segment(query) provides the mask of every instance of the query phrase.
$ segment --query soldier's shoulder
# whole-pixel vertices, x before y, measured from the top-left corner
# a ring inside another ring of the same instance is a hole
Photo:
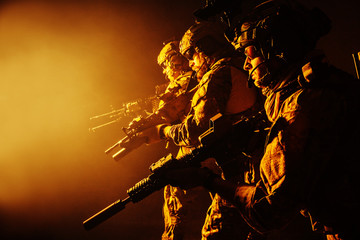
[[[231,66],[231,58],[223,58],[218,60],[210,67],[211,72],[212,71],[216,71],[220,69],[226,68]]]

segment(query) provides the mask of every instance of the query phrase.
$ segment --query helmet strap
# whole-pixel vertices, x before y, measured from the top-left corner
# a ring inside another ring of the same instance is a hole
[[[259,67],[267,62],[267,60],[264,60],[266,61],[262,62],[255,67],[249,74],[248,76],[248,80],[247,84],[248,88],[250,88],[254,86],[254,81],[251,76],[252,76],[253,72]]]
[[[203,67],[205,63],[205,60],[200,67],[195,73],[196,79],[198,79],[197,74],[198,76],[198,74],[201,70]],[[200,80],[201,80],[201,79],[200,78]]]

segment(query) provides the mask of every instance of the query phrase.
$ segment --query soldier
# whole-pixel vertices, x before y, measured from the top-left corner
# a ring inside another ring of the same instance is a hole
[[[212,23],[202,22],[197,23],[190,27],[183,37],[180,43],[180,52],[189,59],[189,64],[196,73],[196,76],[199,82],[197,89],[191,101],[191,109],[189,113],[182,123],[174,125],[168,125],[166,124],[158,126],[159,132],[159,136],[164,139],[170,139],[177,145],[182,147],[183,153],[187,153],[195,147],[199,145],[198,136],[209,128],[209,119],[218,113],[228,116],[234,121],[247,114],[252,114],[255,110],[255,105],[257,98],[255,89],[251,89],[247,88],[247,76],[241,68],[243,61],[235,56],[235,53],[232,47],[226,40],[222,33],[222,30]],[[234,221],[242,221],[241,217],[233,206],[218,196],[215,196],[211,207],[202,231],[202,239],[246,239],[249,229],[245,223],[241,229]],[[184,227],[187,220],[185,214],[191,193],[172,186],[169,190],[169,198],[173,201],[171,206],[174,214],[172,225],[168,227],[163,235],[163,239],[187,239]],[[239,176],[239,172],[231,172],[227,173],[232,177]]]
[[[164,93],[159,96],[160,101],[158,106],[152,117],[157,123],[157,124],[164,123],[174,124],[182,122],[190,109],[190,101],[194,93],[193,89],[198,83],[193,72],[189,66],[189,62],[179,51],[179,41],[172,40],[165,44],[158,56],[157,61],[162,68],[163,72],[169,83]],[[163,236],[168,236],[170,231],[172,233],[177,222],[183,211],[182,205],[178,199],[184,195],[180,189],[176,193],[176,197],[171,193],[171,185],[164,187],[164,199],[163,212],[165,227],[165,231]],[[160,141],[161,140],[155,123],[153,126],[138,134],[138,137],[145,138],[145,143],[150,144]],[[130,126],[131,127],[141,123],[142,119],[134,119]],[[179,154],[182,152],[181,148]]]
[[[190,107],[189,102],[193,93],[189,93],[192,88],[198,84],[191,69],[188,64],[188,60],[179,52],[179,41],[172,40],[166,43],[160,52],[157,59],[158,64],[162,67],[164,76],[169,82],[163,91],[159,90],[157,96],[157,106],[155,106],[152,114],[146,119],[141,117],[133,119],[128,128],[129,130],[138,128],[142,124],[146,124],[146,126],[151,128],[146,132],[151,133],[154,131],[156,125],[164,122],[171,123],[181,122],[185,117]],[[137,136],[145,139],[145,142],[150,143],[146,136],[141,131]],[[161,139],[155,139],[158,141]]]
[[[192,95],[184,94],[188,92],[197,85],[197,81],[194,77],[194,73],[189,66],[188,60],[179,52],[179,41],[172,40],[164,45],[158,56],[157,60],[158,64],[162,67],[164,75],[170,81],[164,93],[159,97],[160,101],[158,109],[163,116],[170,123],[178,121],[182,121],[185,117],[190,107],[189,102],[187,99],[191,99]],[[175,99],[181,95],[186,95],[186,98],[184,98],[180,101]],[[166,103],[170,103],[171,107],[165,107],[166,111],[161,110]]]
[[[189,61],[179,52],[179,41],[172,41],[167,43],[161,51],[158,57],[158,63],[163,69],[163,73],[166,75],[170,82],[165,93],[161,96],[160,111],[164,103],[171,102],[177,96],[179,100],[174,100],[171,108],[166,107],[166,112],[162,111],[162,115],[167,119],[167,122],[175,124],[183,121],[190,109],[190,101],[193,95],[194,91],[190,92],[198,83],[193,72],[189,66]],[[175,239],[179,239],[183,233],[175,228],[184,217],[184,210],[183,206],[184,202],[190,199],[184,199],[185,192],[180,189],[175,189],[169,185],[164,187],[164,199],[163,212],[165,229],[161,239],[170,239],[170,235]],[[183,154],[184,148],[179,150],[178,156],[179,155]],[[156,136],[155,139],[159,139]]]
[[[260,164],[261,180],[255,185],[237,184],[221,179],[206,168],[171,171],[168,176],[176,185],[185,188],[205,184],[207,188],[218,193],[235,204],[249,224],[259,232],[267,232],[281,228],[290,222],[292,218],[300,212],[309,218],[314,230],[326,235],[327,239],[357,239],[360,208],[357,198],[359,194],[359,164],[357,149],[359,145],[359,126],[356,117],[359,112],[359,82],[352,76],[328,64],[323,54],[314,50],[317,40],[330,30],[330,21],[319,9],[308,10],[303,7],[277,1],[269,1],[255,8],[235,35],[233,44],[247,55],[244,67],[249,73],[254,83],[266,96],[265,109],[269,120],[273,123],[268,138],[264,155]],[[180,173],[182,177],[175,177]]]

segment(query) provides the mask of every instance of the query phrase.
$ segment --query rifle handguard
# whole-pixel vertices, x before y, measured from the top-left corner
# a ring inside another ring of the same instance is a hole
[[[112,155],[112,158],[116,161],[118,161],[124,157],[132,151],[132,149],[124,148],[123,148],[117,152],[116,153]]]
[[[146,178],[143,179],[137,183],[131,188],[127,191],[127,193],[131,199],[132,202],[135,203],[140,201],[147,197],[154,192],[159,190],[165,186],[167,184],[160,180],[160,178],[156,177],[152,174]]]
[[[114,154],[112,156],[113,159],[117,161],[121,159],[131,152],[133,150],[138,148],[145,143],[146,143],[147,139],[146,137],[142,137],[134,136],[131,138],[127,136],[126,136],[118,142],[104,152],[107,154],[108,154],[116,148],[119,147],[121,147],[121,149]]]

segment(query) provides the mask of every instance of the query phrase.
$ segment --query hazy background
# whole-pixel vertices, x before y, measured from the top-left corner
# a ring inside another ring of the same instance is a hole
[[[121,130],[131,119],[124,118],[123,122],[92,133],[87,130],[94,124],[89,121],[89,117],[110,111],[112,106],[117,109],[125,102],[152,95],[155,85],[164,82],[162,72],[155,59],[162,47],[162,42],[172,37],[180,38],[193,21],[192,12],[200,6],[200,0],[158,1],[135,0],[131,1],[90,0],[56,1],[13,1],[0,1],[0,239],[160,239],[163,227],[161,212],[162,192],[157,193],[136,204],[129,204],[126,209],[89,233],[83,230],[82,221],[117,199],[126,197],[126,190],[148,174],[147,166],[165,154],[162,143],[148,147],[143,147],[119,163],[104,154],[104,150],[124,135]],[[358,1],[343,1],[307,0],[306,4],[318,6],[324,10],[333,21],[333,31],[319,42],[319,46],[324,49],[333,64],[355,75],[351,53],[360,51],[359,40],[360,19]]]

